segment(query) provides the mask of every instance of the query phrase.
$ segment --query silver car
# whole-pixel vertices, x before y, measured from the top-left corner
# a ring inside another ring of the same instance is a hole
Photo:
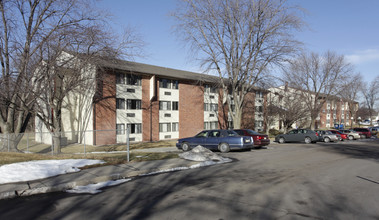
[[[360,139],[360,134],[357,132],[353,130],[339,130],[343,133],[346,133],[348,135],[348,139],[351,140],[352,140]]]
[[[315,131],[319,134],[320,140],[320,141],[329,142],[339,141],[341,138],[342,137],[338,134],[333,134],[332,132],[323,130],[317,130]]]

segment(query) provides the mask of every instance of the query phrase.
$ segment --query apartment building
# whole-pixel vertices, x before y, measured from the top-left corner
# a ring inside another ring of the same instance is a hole
[[[217,85],[219,78],[214,76],[150,65],[120,60],[108,61],[104,60],[99,67],[92,68],[93,82],[93,89],[84,95],[70,95],[69,101],[77,110],[67,109],[63,112],[64,118],[64,130],[71,131],[74,127],[76,131],[83,131],[73,136],[68,135],[67,139],[82,142],[84,138],[86,143],[92,145],[100,145],[120,143],[126,143],[125,127],[129,129],[129,141],[154,141],[192,136],[204,129],[231,128],[232,123],[231,116],[233,112],[228,109],[221,90]],[[264,113],[266,92],[258,89],[250,94],[250,102],[244,113],[244,117],[249,118],[249,123],[245,123],[244,127],[262,131],[264,127]],[[77,100],[81,100],[80,104]]]
[[[350,100],[345,100],[340,97],[334,96],[328,96],[328,98],[322,95],[318,97],[318,103],[322,105],[314,126],[318,129],[328,129],[336,127],[348,127],[354,125],[356,112],[358,109],[358,103]],[[304,92],[287,86],[282,86],[275,88],[270,88],[269,101],[271,105],[275,105],[280,109],[288,111],[295,111],[291,114],[300,116],[292,125],[293,128],[308,126],[310,125],[310,113],[307,109],[307,104],[304,99],[310,99],[314,101],[315,95],[310,93],[304,94]],[[277,114],[269,117],[275,118],[268,127],[279,130],[283,129],[282,119]]]

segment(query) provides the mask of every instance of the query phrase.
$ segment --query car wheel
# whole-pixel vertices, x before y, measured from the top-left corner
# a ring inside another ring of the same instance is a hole
[[[285,139],[282,137],[280,137],[278,141],[281,145],[282,144],[285,143]]]
[[[351,134],[350,136],[348,136],[349,141],[350,140],[354,140],[354,138]]]
[[[190,149],[190,147],[188,143],[186,142],[184,142],[184,144],[183,142],[181,146],[183,151],[189,151]]]
[[[306,144],[310,144],[312,141],[310,137],[306,137],[305,140],[304,140]]]
[[[323,139],[325,140],[323,141],[327,143],[331,141],[330,138],[326,137]]]
[[[226,153],[230,151],[230,148],[228,144],[226,143],[222,143],[219,145],[219,149],[221,153]]]

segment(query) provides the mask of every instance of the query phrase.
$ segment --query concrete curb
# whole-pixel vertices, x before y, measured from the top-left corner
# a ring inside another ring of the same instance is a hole
[[[166,170],[177,168],[175,171],[185,170],[198,167],[191,167],[198,164],[202,162],[189,161],[186,166],[175,164],[171,164],[163,166],[159,168],[153,169],[125,171],[125,172],[108,175],[95,177],[91,178],[92,179],[84,180],[74,181],[66,183],[49,186],[38,187],[32,188],[28,182],[24,185],[28,186],[26,189],[22,190],[9,191],[0,193],[0,199],[7,199],[24,196],[29,196],[39,194],[54,192],[62,192],[66,190],[71,189],[77,186],[81,186],[114,180],[125,179],[139,176],[143,176],[144,174],[148,174],[153,173],[151,174],[171,172]],[[218,165],[218,164],[205,164],[202,166],[207,166]],[[53,176],[49,178],[54,178]]]

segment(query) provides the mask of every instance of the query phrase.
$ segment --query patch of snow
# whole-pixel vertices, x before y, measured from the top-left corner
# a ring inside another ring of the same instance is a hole
[[[198,146],[194,148],[190,151],[179,154],[179,158],[180,157],[187,160],[196,161],[223,161],[227,158],[220,156],[206,148],[203,147],[199,145]]]
[[[62,174],[77,172],[81,170],[77,167],[82,167],[88,165],[99,164],[106,163],[101,160],[77,159],[67,159],[65,160],[43,160],[24,162],[9,164],[0,166],[0,184],[10,183],[13,182],[28,181],[45,178]]]
[[[94,194],[102,192],[100,189],[106,187],[118,185],[131,180],[131,178],[127,179],[121,179],[113,181],[102,182],[94,184],[90,184],[85,186],[77,186],[70,190],[66,190],[66,192],[71,193],[87,193]]]

